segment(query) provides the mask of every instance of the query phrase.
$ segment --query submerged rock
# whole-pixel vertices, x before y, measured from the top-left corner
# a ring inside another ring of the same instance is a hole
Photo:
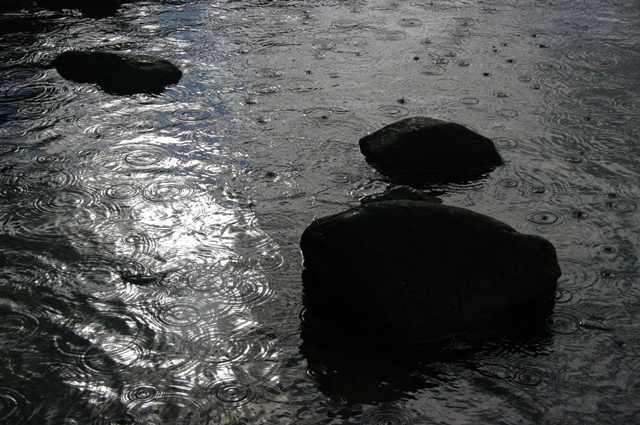
[[[403,179],[416,179],[420,181],[462,181],[478,179],[497,166],[502,165],[503,161],[495,146],[491,140],[459,124],[426,117],[412,117],[387,125],[379,130],[360,139],[359,143],[362,154],[382,172]]]
[[[97,19],[115,15],[122,4],[127,1],[121,0],[40,0],[36,0],[36,4],[47,9],[54,10],[75,9],[80,11],[84,16]]]
[[[181,70],[167,60],[145,55],[128,55],[119,53],[80,51],[67,51],[59,55],[51,64],[61,76],[66,79],[81,83],[95,83],[108,93],[124,95],[139,93],[161,93],[167,85],[178,83],[182,76]]]
[[[407,200],[390,200],[363,204],[350,210],[314,221],[304,232],[301,239],[305,270],[304,280],[305,302],[314,326],[307,326],[308,334],[338,332],[341,326],[363,334],[383,335],[410,340],[439,337],[453,333],[481,333],[501,326],[512,318],[523,317],[544,305],[551,305],[560,271],[554,247],[544,238],[519,233],[505,223],[469,210],[430,202]],[[331,317],[329,329],[322,329],[318,316]]]
[[[379,194],[370,195],[363,198],[359,201],[363,204],[374,202],[393,200],[407,200],[422,201],[436,203],[442,203],[442,201],[434,195],[423,192],[408,186],[400,185],[392,188],[386,192]]]

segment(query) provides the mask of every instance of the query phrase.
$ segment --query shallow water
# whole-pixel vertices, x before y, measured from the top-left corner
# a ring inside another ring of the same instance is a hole
[[[616,424],[640,422],[640,281],[638,271],[640,180],[640,77],[639,12],[634,2],[580,1],[264,1],[196,1],[138,2],[124,5],[115,16],[95,20],[73,11],[7,9],[0,17],[0,328],[0,421],[4,423],[163,423],[200,424],[270,423]],[[384,125],[413,114],[459,122],[493,139],[507,163],[482,181],[464,185],[438,185],[423,188],[440,194],[445,204],[460,206],[498,218],[522,232],[541,235],[556,245],[562,269],[554,312],[543,332],[482,340],[453,340],[445,346],[408,353],[404,347],[342,345],[301,348],[302,259],[298,244],[302,231],[315,218],[348,209],[364,196],[384,191],[392,183],[369,166],[358,151],[358,138]],[[94,48],[150,54],[171,60],[184,70],[183,80],[160,95],[112,96],[92,85],[69,82],[44,66],[62,50]]]

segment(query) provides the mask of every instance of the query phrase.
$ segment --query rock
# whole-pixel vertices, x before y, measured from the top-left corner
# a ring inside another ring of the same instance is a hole
[[[458,124],[425,117],[411,117],[388,125],[360,139],[359,143],[362,154],[382,172],[401,179],[416,179],[420,181],[460,181],[477,180],[497,166],[502,165],[503,161],[491,140]]]
[[[167,85],[178,83],[182,75],[181,71],[169,61],[145,55],[130,55],[108,52],[68,51],[59,55],[51,64],[63,78],[82,83],[96,83],[106,92],[114,94],[125,95],[139,93],[150,93],[154,94],[161,93]]]
[[[409,340],[436,338],[454,333],[480,333],[498,328],[510,320],[535,316],[534,311],[549,312],[541,306],[551,307],[557,280],[561,274],[554,247],[544,238],[519,233],[505,223],[465,209],[428,202],[407,200],[390,200],[363,204],[345,212],[315,220],[304,232],[300,241],[306,271],[303,275],[306,304],[315,325],[307,327],[309,333],[337,332],[343,327],[352,333],[380,335]],[[317,315],[331,317],[329,329],[321,329]]]
[[[56,10],[73,9],[79,10],[86,17],[98,19],[110,16],[114,16],[121,5],[126,1],[120,0],[93,0],[89,1],[85,0],[36,0],[37,5],[51,10],[56,11]]]
[[[379,194],[375,194],[366,196],[360,200],[361,204],[391,200],[412,200],[436,203],[442,203],[442,201],[434,195],[429,194],[418,190],[408,186],[400,185],[394,187],[386,192]]]

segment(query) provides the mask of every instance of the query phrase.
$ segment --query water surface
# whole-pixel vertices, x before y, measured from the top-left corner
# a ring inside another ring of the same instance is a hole
[[[0,19],[0,417],[2,423],[149,423],[214,424],[265,423],[619,424],[640,422],[640,289],[638,271],[640,180],[640,53],[637,4],[589,0],[566,2],[522,1],[248,1],[135,2],[123,5],[116,15],[97,19],[69,10],[6,8]],[[480,341],[459,339],[437,348],[409,353],[403,347],[346,345],[304,346],[300,337],[302,302],[302,259],[298,244],[301,233],[313,219],[348,209],[366,195],[382,192],[393,183],[370,167],[358,151],[358,138],[398,119],[420,115],[459,122],[493,139],[507,163],[482,181],[464,185],[441,184],[422,188],[440,194],[445,204],[464,207],[500,219],[522,232],[541,235],[556,245],[562,269],[554,311],[542,332]],[[68,82],[46,66],[62,50],[98,48],[106,50],[150,54],[171,60],[185,71],[181,82],[159,95],[113,96],[93,85]]]

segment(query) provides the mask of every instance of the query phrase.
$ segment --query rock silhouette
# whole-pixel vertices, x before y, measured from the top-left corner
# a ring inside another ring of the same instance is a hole
[[[157,94],[162,92],[167,85],[178,83],[182,76],[181,70],[167,60],[145,55],[130,55],[118,53],[90,51],[66,51],[55,58],[51,64],[63,78],[80,83],[95,83],[108,93],[122,95],[141,93]]]
[[[469,210],[430,202],[410,200],[389,200],[367,203],[344,212],[315,220],[303,233],[300,244],[304,255],[304,273],[305,304],[312,315],[331,316],[361,334],[383,335],[399,340],[414,340],[435,338],[454,333],[480,333],[497,328],[512,319],[532,315],[544,305],[551,305],[560,271],[554,247],[542,237],[520,234],[505,223]],[[320,326],[307,326],[308,333],[337,332],[335,324],[322,330],[322,320],[312,320]]]
[[[438,181],[445,182],[459,182],[479,179],[496,167],[503,164],[503,160],[491,140],[459,124],[426,117],[410,117],[388,125],[360,139],[359,143],[362,154],[382,172],[404,181],[413,181],[417,183]]]
[[[114,16],[123,3],[129,2],[122,0],[93,0],[89,1],[85,0],[37,0],[36,4],[47,9],[52,10],[75,9],[79,11],[86,17],[98,19],[110,16]]]
[[[364,197],[359,201],[363,204],[374,202],[393,200],[410,200],[437,203],[441,204],[443,202],[434,195],[426,193],[411,187],[403,185],[398,185],[383,193],[371,195]]]

